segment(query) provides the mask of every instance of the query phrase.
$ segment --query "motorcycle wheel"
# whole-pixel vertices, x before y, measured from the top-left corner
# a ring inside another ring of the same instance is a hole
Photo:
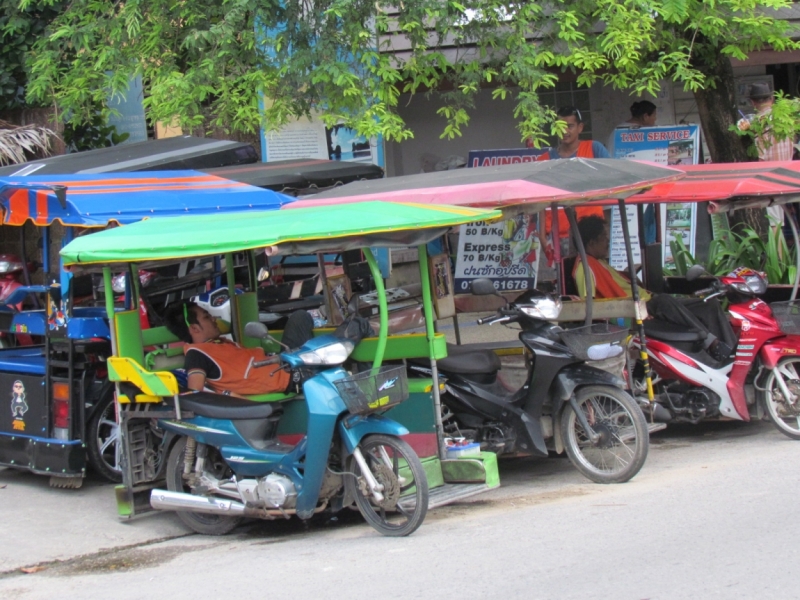
[[[204,535],[223,535],[228,533],[232,530],[241,522],[242,518],[184,511],[175,511],[181,521],[194,531]],[[186,493],[192,493],[191,487],[187,485],[183,478],[184,456],[187,438],[180,436],[171,449],[167,460],[166,481],[168,490]],[[209,454],[207,461],[213,460],[211,453],[216,450],[209,448]]]
[[[114,483],[122,482],[121,457],[121,446],[119,436],[119,426],[116,419],[116,411],[114,393],[114,388],[110,387],[100,399],[96,408],[88,424],[86,441],[88,458],[93,469],[105,479]]]
[[[361,469],[353,456],[348,458],[348,471],[356,476],[346,478],[347,484],[353,487],[352,492],[359,510],[369,524],[383,535],[397,537],[410,535],[421,525],[427,513],[429,498],[427,479],[421,463],[413,449],[404,441],[396,437],[387,435],[371,435],[365,437],[359,446],[369,468],[376,480],[384,486],[384,500],[379,503],[375,501],[363,476]]]
[[[584,476],[597,483],[605,484],[626,482],[638,473],[645,461],[649,447],[649,433],[645,419],[640,408],[626,392],[610,386],[587,386],[575,392],[577,403],[590,425],[601,436],[597,443],[591,443],[570,404],[565,407],[561,416],[561,433],[567,453],[571,461]]]
[[[783,393],[779,385],[774,371],[769,371],[763,391],[757,388],[757,392],[766,409],[769,418],[779,431],[788,437],[796,440],[800,439],[800,398],[800,358],[789,358],[781,361],[776,367],[790,391],[798,398],[798,404],[787,408],[787,405],[783,398]]]

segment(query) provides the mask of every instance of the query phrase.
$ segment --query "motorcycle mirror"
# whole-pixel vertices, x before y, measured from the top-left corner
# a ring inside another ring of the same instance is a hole
[[[265,339],[269,336],[269,332],[267,326],[262,323],[258,322],[248,322],[245,326],[244,331],[244,335],[248,337],[259,339]]]
[[[499,295],[492,281],[487,278],[480,278],[472,281],[471,286],[471,293],[474,295]]]
[[[263,282],[269,279],[270,273],[269,274],[269,269],[266,267],[261,267],[258,272],[257,277],[258,282]]]
[[[701,265],[697,264],[689,268],[686,273],[686,277],[687,281],[691,281],[696,279],[700,277],[706,273],[705,268]]]
[[[352,315],[356,315],[358,313],[359,297],[356,293],[349,299],[347,306],[347,312],[348,316]]]

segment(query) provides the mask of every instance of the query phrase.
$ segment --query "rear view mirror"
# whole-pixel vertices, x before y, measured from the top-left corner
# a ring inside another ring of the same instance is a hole
[[[474,295],[499,295],[492,281],[486,278],[472,280],[471,287],[471,293]]]
[[[702,276],[706,271],[702,265],[697,264],[689,268],[686,273],[686,277],[687,281],[691,281],[696,279]]]
[[[269,337],[269,332],[267,326],[262,323],[258,322],[248,322],[245,326],[244,335],[251,338],[261,339],[265,339]]]
[[[257,277],[258,282],[263,282],[269,279],[270,273],[269,274],[269,269],[266,267],[261,267],[258,272]]]

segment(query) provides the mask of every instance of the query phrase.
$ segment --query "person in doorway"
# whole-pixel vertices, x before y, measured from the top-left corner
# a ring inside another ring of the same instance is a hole
[[[656,125],[657,117],[657,106],[648,100],[642,100],[633,103],[630,108],[631,116],[628,120],[618,125],[611,133],[608,139],[607,146],[609,152],[613,157],[614,153],[616,130],[621,129],[637,129],[643,127],[652,127]]]
[[[658,114],[657,106],[653,103],[647,100],[642,100],[633,103],[630,107],[631,117],[626,121],[618,125],[609,137],[607,145],[610,154],[614,157],[616,131],[620,129],[637,129],[643,127],[652,127],[656,126]],[[654,205],[650,204],[646,206],[644,214],[645,230],[645,243],[650,244],[656,242],[656,226],[655,209]]]
[[[184,349],[188,390],[201,391],[207,387],[217,393],[239,397],[250,395],[286,391],[291,385],[291,374],[278,364],[253,368],[253,363],[267,358],[263,348],[246,348],[222,337],[216,319],[201,307],[190,301],[176,305],[166,315],[166,326],[175,335],[187,343]],[[312,337],[313,319],[306,311],[296,311],[290,315],[284,332],[283,343],[295,349]]]
[[[657,116],[657,109],[656,105],[649,101],[645,100],[641,100],[633,103],[630,108],[631,118],[617,127],[618,128],[628,127],[628,128],[651,127],[656,126]]]
[[[591,276],[591,291],[594,298],[632,298],[630,279],[610,266],[608,262],[609,250],[609,233],[607,223],[602,217],[588,216],[578,221],[578,230],[585,249]],[[581,259],[577,258],[573,267],[572,275],[580,297],[585,298],[587,294],[583,265]],[[640,287],[640,298],[646,301],[650,298],[650,294]]]
[[[580,136],[584,129],[583,119],[581,113],[577,108],[569,106],[560,108],[557,112],[558,120],[566,123],[566,129],[561,137],[557,148],[550,148],[536,160],[551,160],[567,158],[611,158],[605,147],[599,142],[588,140],[581,140]]]

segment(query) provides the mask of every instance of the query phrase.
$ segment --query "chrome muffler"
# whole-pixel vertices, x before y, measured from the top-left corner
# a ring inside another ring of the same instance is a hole
[[[200,513],[233,516],[242,516],[246,512],[244,504],[236,501],[212,497],[198,496],[190,494],[159,489],[152,489],[150,499],[151,507],[158,510],[183,510]]]

